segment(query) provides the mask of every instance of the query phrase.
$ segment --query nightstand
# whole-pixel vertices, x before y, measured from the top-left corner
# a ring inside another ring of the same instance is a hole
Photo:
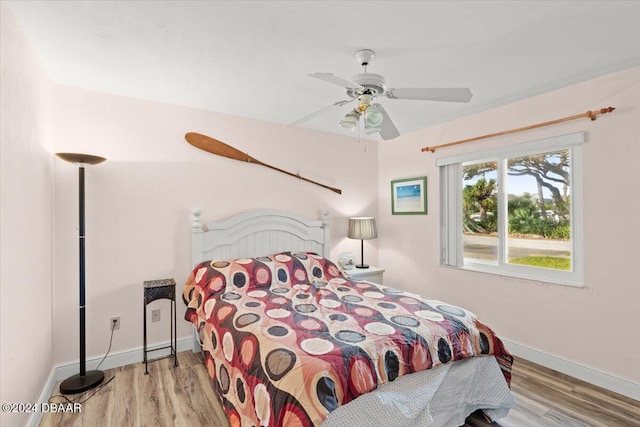
[[[369,268],[355,268],[348,270],[341,270],[345,277],[349,278],[353,280],[359,280],[368,281],[379,284],[383,284],[383,274],[385,270],[379,267],[369,266]]]

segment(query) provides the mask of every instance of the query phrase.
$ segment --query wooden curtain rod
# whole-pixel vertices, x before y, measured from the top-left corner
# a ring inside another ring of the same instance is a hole
[[[581,118],[586,117],[592,121],[596,121],[596,116],[602,114],[610,113],[616,109],[613,107],[607,107],[609,108],[604,108],[594,111],[588,111],[584,113],[545,122],[523,127],[500,132],[480,136],[457,141],[443,144],[420,148],[422,152],[428,151],[433,153],[436,149],[480,140],[488,138],[510,134],[556,124]]]

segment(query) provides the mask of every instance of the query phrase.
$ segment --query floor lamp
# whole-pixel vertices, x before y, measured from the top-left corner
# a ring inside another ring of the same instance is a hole
[[[369,268],[370,265],[364,264],[363,249],[363,240],[373,239],[377,237],[377,233],[375,221],[374,217],[355,217],[353,218],[349,218],[349,222],[348,237],[354,239],[361,239],[361,263],[355,267],[358,268]]]
[[[79,312],[80,370],[79,374],[73,375],[62,382],[60,386],[60,392],[64,394],[74,394],[83,392],[92,388],[100,384],[104,379],[104,372],[98,370],[86,371],[85,336],[85,223],[84,170],[86,165],[95,165],[104,162],[105,158],[86,154],[68,153],[55,153],[60,158],[78,166],[79,175]]]

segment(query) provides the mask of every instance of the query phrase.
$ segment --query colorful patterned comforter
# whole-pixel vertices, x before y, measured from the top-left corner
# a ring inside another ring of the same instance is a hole
[[[347,280],[331,261],[311,253],[281,253],[269,257],[205,262],[194,269],[185,285],[183,296],[187,309],[185,318],[197,327],[203,347],[206,366],[231,426],[317,426],[337,407],[403,375],[462,359],[483,355],[495,355],[509,384],[512,358],[492,330],[466,310],[386,286]]]

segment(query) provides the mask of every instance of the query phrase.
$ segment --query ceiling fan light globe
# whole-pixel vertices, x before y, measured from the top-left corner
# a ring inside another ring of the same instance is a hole
[[[367,134],[378,133],[381,131],[381,127],[379,126],[371,126],[366,124],[366,121],[365,123],[365,133]]]
[[[346,128],[347,129],[353,129],[356,127],[357,123],[349,120],[343,119],[340,123],[342,127]]]
[[[371,127],[375,127],[379,128],[383,120],[383,115],[376,107],[370,106],[365,110],[364,117],[365,125]]]
[[[352,129],[356,127],[358,123],[360,115],[357,111],[353,110],[346,114],[340,123],[344,128]]]

